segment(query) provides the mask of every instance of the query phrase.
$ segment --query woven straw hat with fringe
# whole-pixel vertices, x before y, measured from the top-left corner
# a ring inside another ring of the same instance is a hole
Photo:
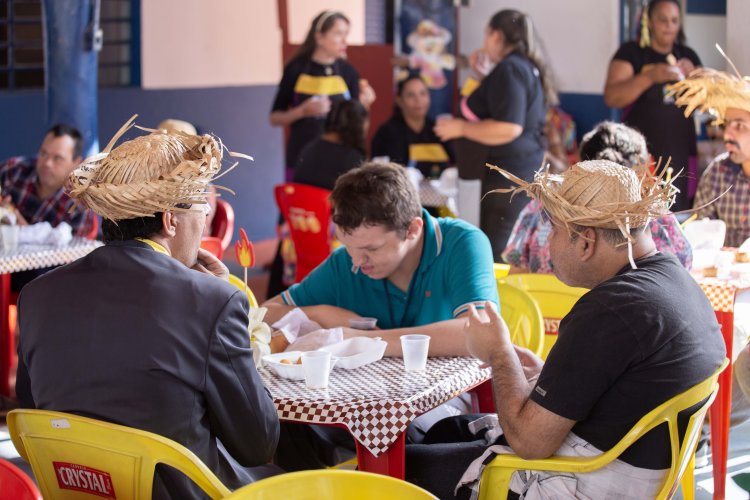
[[[112,221],[149,216],[166,211],[194,211],[203,210],[209,191],[209,184],[220,177],[223,146],[219,140],[210,135],[198,136],[177,131],[157,130],[136,127],[150,133],[125,142],[113,149],[114,145],[121,136],[134,125],[135,114],[115,135],[102,152],[86,159],[69,176],[68,194],[79,204],[91,209],[103,217]],[[250,156],[229,152],[230,156],[241,157],[252,160]],[[221,174],[222,176],[235,167],[236,163]],[[221,185],[216,187],[234,193]]]
[[[539,200],[551,218],[556,222],[564,225],[569,232],[581,235],[576,226],[619,230],[628,244],[628,254],[633,268],[631,229],[646,226],[651,219],[664,215],[672,204],[677,190],[671,185],[675,178],[664,180],[665,168],[659,176],[651,175],[645,166],[632,169],[607,160],[590,160],[576,163],[562,175],[550,174],[548,167],[536,172],[533,182],[527,182],[500,168],[492,165],[486,166],[499,172],[519,187],[514,188],[498,189],[491,192],[515,194],[523,190],[532,198]]]
[[[735,108],[750,112],[750,76],[743,77],[718,45],[717,49],[724,56],[735,71],[736,75],[708,68],[703,68],[695,70],[685,79],[668,86],[669,94],[675,96],[675,104],[679,106],[685,106],[685,117],[689,116],[695,109],[713,114],[719,123],[723,121],[728,108]]]

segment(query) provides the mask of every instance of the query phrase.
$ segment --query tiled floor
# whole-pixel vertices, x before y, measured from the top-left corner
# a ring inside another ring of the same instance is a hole
[[[726,500],[746,500],[750,497],[748,493],[738,487],[730,477],[741,472],[750,473],[750,420],[743,424],[730,430],[729,458],[727,467]],[[696,483],[695,496],[696,500],[711,500],[713,492],[713,482],[712,469],[710,465],[695,470]],[[683,498],[679,494],[676,498]]]

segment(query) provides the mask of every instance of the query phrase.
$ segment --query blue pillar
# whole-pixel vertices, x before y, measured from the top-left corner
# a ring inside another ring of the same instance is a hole
[[[48,126],[58,123],[71,124],[80,130],[84,139],[84,156],[98,151],[97,124],[97,53],[92,42],[92,33],[99,28],[92,23],[96,0],[44,0],[45,54],[47,121]]]

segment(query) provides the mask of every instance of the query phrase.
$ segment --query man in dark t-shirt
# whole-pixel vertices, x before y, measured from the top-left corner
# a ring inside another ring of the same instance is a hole
[[[553,455],[590,456],[611,449],[644,414],[712,375],[725,358],[725,348],[715,316],[704,292],[674,257],[658,253],[649,231],[644,231],[649,219],[667,209],[672,185],[651,182],[627,168],[606,160],[579,162],[566,172],[561,183],[540,172],[533,183],[520,182],[521,187],[540,201],[551,220],[550,251],[556,276],[568,285],[590,289],[560,323],[558,339],[545,363],[527,350],[512,345],[506,325],[495,311],[485,307],[489,323],[471,314],[467,326],[467,345],[471,353],[491,366],[498,421],[511,452],[531,460]],[[662,425],[640,439],[611,464],[591,474],[566,474],[564,480],[552,473],[515,474],[510,486],[515,492],[529,492],[529,498],[655,498],[672,463],[667,429]]]
[[[667,400],[709,377],[725,358],[725,347],[712,309],[703,291],[675,258],[658,253],[649,231],[642,231],[649,219],[666,208],[671,186],[645,185],[634,171],[603,159],[578,163],[568,171],[558,186],[540,177],[530,191],[536,194],[551,218],[550,250],[556,276],[570,286],[590,288],[561,322],[558,339],[545,364],[529,353],[513,349],[504,324],[496,317],[488,323],[470,317],[467,341],[471,352],[491,363],[499,420],[511,449],[525,458],[544,458],[556,453],[571,433],[599,450],[611,449],[643,415]],[[590,479],[585,474],[576,478],[578,491],[592,498],[609,496],[608,492],[620,491],[624,498],[651,498],[662,484],[648,472],[669,468],[672,462],[667,430],[663,425],[642,438],[618,457],[631,468],[623,473],[610,470],[608,476]],[[540,373],[535,386],[529,383],[524,373]],[[567,214],[574,214],[577,221],[574,225]],[[632,477],[644,477],[632,485]]]

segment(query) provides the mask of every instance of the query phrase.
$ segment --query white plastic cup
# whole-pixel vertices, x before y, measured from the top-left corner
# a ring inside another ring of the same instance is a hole
[[[329,376],[331,369],[331,353],[326,351],[312,351],[303,353],[301,357],[305,380],[307,388],[322,389],[327,388],[329,381]]]
[[[404,364],[406,371],[421,371],[425,370],[428,354],[430,337],[426,335],[404,335],[400,337],[402,349]]]
[[[3,252],[12,252],[16,250],[18,246],[19,240],[20,227],[16,225],[10,225],[2,224],[0,227],[0,247]]]

